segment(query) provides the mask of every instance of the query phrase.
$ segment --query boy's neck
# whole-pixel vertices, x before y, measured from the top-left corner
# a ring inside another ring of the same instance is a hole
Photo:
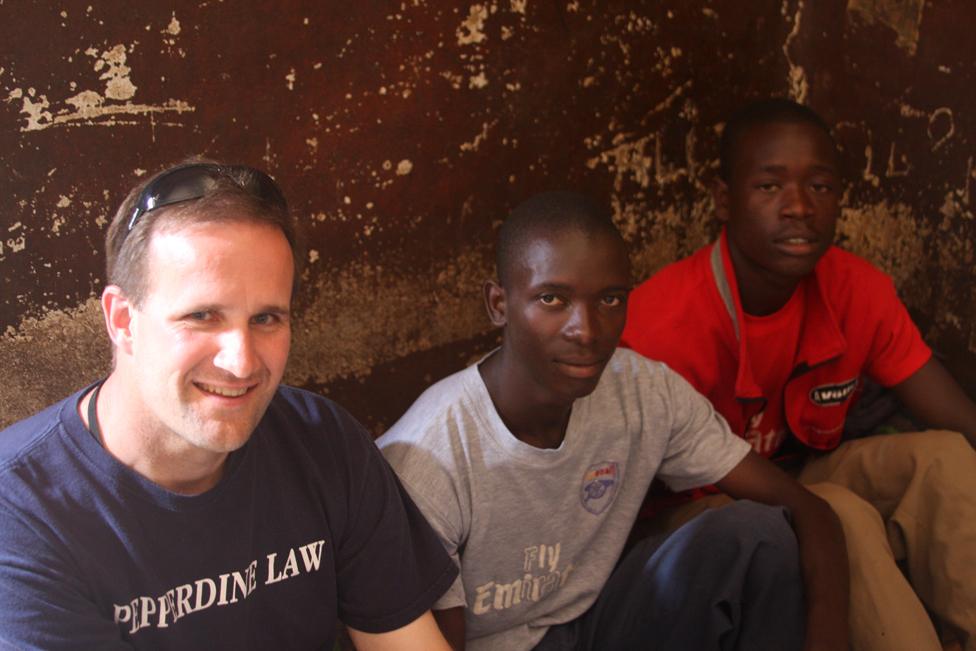
[[[478,369],[487,389],[496,411],[504,424],[517,439],[531,446],[543,449],[556,449],[563,443],[573,404],[548,404],[535,399],[535,393],[520,376],[519,367],[507,364],[501,349],[479,365]]]

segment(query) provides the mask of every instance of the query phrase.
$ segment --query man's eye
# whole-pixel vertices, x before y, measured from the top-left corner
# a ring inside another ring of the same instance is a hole
[[[822,194],[829,193],[833,191],[833,187],[831,184],[823,183],[815,183],[811,185],[811,187],[815,193]]]
[[[539,300],[545,305],[557,305],[561,303],[561,299],[557,295],[553,294],[541,294]]]
[[[776,192],[779,188],[779,184],[770,182],[768,183],[761,183],[756,186],[761,192],[767,193],[771,193]]]
[[[281,319],[278,315],[269,313],[256,315],[252,320],[254,324],[261,325],[271,325],[280,322]]]
[[[185,318],[191,321],[201,321],[201,322],[210,320],[212,316],[211,312],[205,311],[196,311],[188,314]]]
[[[602,298],[603,304],[612,307],[617,307],[622,305],[624,301],[621,296],[613,295],[609,295]]]

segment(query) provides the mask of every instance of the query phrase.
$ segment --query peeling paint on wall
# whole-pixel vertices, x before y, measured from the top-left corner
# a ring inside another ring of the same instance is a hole
[[[790,52],[790,46],[800,32],[802,24],[802,18],[804,7],[804,0],[796,0],[796,8],[791,17],[788,13],[789,0],[783,0],[782,13],[792,24],[792,28],[782,48],[789,68],[789,84],[790,96],[799,103],[806,103],[808,98],[809,86],[804,68],[793,61]]]
[[[130,79],[131,69],[127,64],[126,47],[121,43],[101,52],[96,48],[88,48],[84,54],[95,59],[93,69],[105,83],[104,96],[93,90],[85,90],[64,99],[64,103],[74,109],[63,108],[54,112],[50,111],[51,104],[46,95],[40,94],[32,87],[24,91],[21,87],[9,90],[7,102],[22,100],[21,113],[26,114],[25,125],[20,128],[21,132],[38,131],[54,126],[70,126],[89,125],[116,126],[123,123],[114,116],[124,115],[133,116],[172,113],[178,114],[196,110],[184,101],[172,99],[161,105],[136,104],[129,101],[135,96],[137,88]],[[177,123],[172,126],[182,126]]]
[[[160,168],[192,154],[264,166],[279,180],[308,231],[308,268],[288,381],[350,399],[376,433],[398,416],[389,395],[417,395],[424,386],[491,347],[494,335],[482,313],[479,286],[491,272],[490,251],[498,225],[513,205],[540,189],[575,188],[605,199],[630,246],[636,282],[712,240],[718,230],[707,188],[717,168],[717,143],[723,120],[746,99],[767,95],[791,96],[814,107],[834,126],[848,178],[839,241],[890,273],[927,337],[962,361],[976,352],[976,291],[973,286],[975,99],[959,90],[976,72],[976,47],[965,28],[976,20],[976,8],[962,0],[926,3],[921,0],[760,0],[746,11],[724,0],[633,2],[613,7],[573,0],[556,3],[492,0],[454,5],[427,2],[291,5],[242,17],[229,3],[177,0],[165,6],[132,5],[123,19],[98,5],[62,10],[35,3],[0,3],[0,34],[10,54],[0,65],[0,107],[10,128],[0,131],[0,161],[7,186],[0,196],[0,362],[17,376],[0,388],[0,419],[25,415],[104,372],[109,358],[96,301],[103,280],[101,244],[109,217],[129,186]]]

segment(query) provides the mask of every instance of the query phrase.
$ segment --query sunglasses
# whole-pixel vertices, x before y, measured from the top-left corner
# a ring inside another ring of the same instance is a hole
[[[215,188],[221,179],[228,179],[243,190],[269,204],[287,212],[287,205],[283,195],[275,182],[265,172],[245,166],[199,163],[179,166],[164,173],[149,183],[140,194],[128,222],[128,231],[132,230],[140,217],[156,209],[182,202],[199,199]]]

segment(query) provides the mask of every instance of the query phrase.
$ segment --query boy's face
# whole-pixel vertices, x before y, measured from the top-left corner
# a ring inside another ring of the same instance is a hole
[[[626,319],[626,299],[630,283],[629,260],[624,245],[619,239],[604,233],[589,235],[573,230],[560,233],[539,235],[526,244],[518,262],[514,264],[507,287],[498,295],[501,314],[492,313],[496,324],[505,326],[505,347],[513,354],[527,381],[524,392],[528,399],[552,403],[567,403],[592,392],[618,343]]]
[[[775,122],[749,128],[739,138],[732,152],[731,176],[727,183],[720,181],[716,189],[716,207],[719,218],[726,223],[729,245],[738,277],[794,282],[811,273],[816,263],[832,243],[839,211],[840,187],[834,146],[829,136],[813,124]]]

